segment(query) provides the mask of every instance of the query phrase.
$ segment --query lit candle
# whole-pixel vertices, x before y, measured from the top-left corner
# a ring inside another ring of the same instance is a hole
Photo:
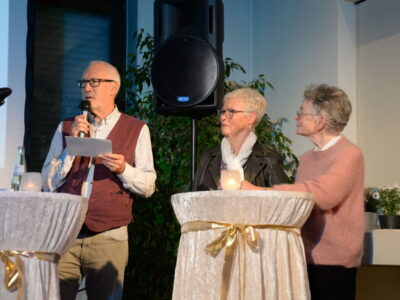
[[[23,188],[25,189],[23,190],[30,191],[34,191],[36,188],[34,184],[33,183],[30,183],[26,184]]]
[[[23,191],[31,191],[40,192],[41,190],[42,184],[41,177],[40,173],[36,172],[27,172],[22,175],[21,182],[20,190]]]
[[[236,190],[240,189],[241,183],[239,170],[222,170],[221,173],[221,186],[223,190]]]

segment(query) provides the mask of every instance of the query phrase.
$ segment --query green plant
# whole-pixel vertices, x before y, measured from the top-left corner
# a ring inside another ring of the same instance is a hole
[[[378,198],[379,202],[378,207],[382,210],[382,214],[384,215],[388,215],[393,216],[400,215],[400,186],[396,185],[395,185],[391,187],[386,187],[379,189],[379,196]]]
[[[135,223],[129,226],[130,246],[130,258],[126,271],[124,290],[124,299],[167,299],[171,298],[177,247],[180,235],[180,227],[175,218],[170,202],[171,195],[176,193],[189,191],[190,185],[191,150],[191,118],[184,116],[155,115],[154,111],[150,78],[150,73],[154,49],[153,38],[142,30],[133,36],[137,44],[137,53],[129,55],[129,62],[126,74],[123,78],[123,83],[127,93],[127,102],[126,113],[134,116],[147,122],[151,130],[155,166],[157,173],[156,191],[150,199],[138,199],[134,204],[134,213]],[[285,160],[285,170],[292,179],[298,163],[297,158],[291,150],[291,142],[282,132],[283,119],[273,122],[266,115],[257,129],[257,134],[262,143],[272,146],[281,153]],[[219,126],[219,120],[216,114],[212,114],[197,121],[198,134],[197,139],[197,159],[203,151],[220,143],[221,137]],[[248,86],[258,89],[263,95],[266,88],[272,86],[262,74],[249,83],[225,81],[225,92],[240,86]],[[224,58],[226,79],[230,76],[233,71],[245,72],[244,68],[229,58]]]

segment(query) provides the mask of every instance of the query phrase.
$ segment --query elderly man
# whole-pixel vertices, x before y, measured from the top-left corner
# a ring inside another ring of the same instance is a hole
[[[120,75],[114,66],[102,61],[91,61],[77,84],[82,90],[83,99],[90,101],[91,110],[87,118],[83,115],[65,119],[59,125],[53,138],[49,152],[42,170],[42,175],[45,191],[69,193],[85,196],[89,199],[89,205],[84,224],[74,244],[59,262],[59,271],[61,299],[74,299],[83,276],[86,276],[86,291],[89,299],[121,299],[124,273],[128,258],[128,241],[127,226],[132,220],[132,205],[134,193],[147,198],[154,192],[156,175],[154,168],[149,130],[145,123],[118,111],[114,101],[120,87]],[[91,158],[87,157],[76,157],[69,155],[65,147],[65,136],[78,136],[81,131],[87,136],[112,140],[113,152]]]

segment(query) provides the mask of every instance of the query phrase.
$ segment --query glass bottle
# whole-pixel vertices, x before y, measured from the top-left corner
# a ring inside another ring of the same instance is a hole
[[[25,158],[25,154],[24,147],[20,146],[18,146],[17,150],[16,161],[14,169],[13,176],[11,182],[11,190],[15,191],[19,191],[22,175],[26,170]]]

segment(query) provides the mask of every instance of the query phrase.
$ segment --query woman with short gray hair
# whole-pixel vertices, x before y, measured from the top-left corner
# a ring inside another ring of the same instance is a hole
[[[204,152],[201,157],[194,181],[193,190],[213,190],[220,189],[220,175],[221,171],[226,169],[230,170],[234,169],[239,171],[242,180],[248,180],[257,185],[267,187],[275,184],[287,182],[287,178],[284,172],[282,157],[278,152],[261,144],[257,139],[254,130],[264,116],[267,108],[267,103],[265,99],[258,90],[247,88],[240,88],[225,95],[223,106],[219,113],[221,124],[221,130],[224,137],[220,145]]]
[[[340,134],[343,130],[347,123],[350,117],[352,111],[352,107],[347,95],[344,91],[336,87],[325,85],[327,84],[322,84],[318,86],[313,85],[306,89],[304,93],[304,98],[311,102],[317,113],[325,114],[327,121],[326,131],[335,134]]]
[[[358,147],[341,134],[349,119],[351,112],[351,104],[345,92],[337,87],[322,84],[310,86],[304,93],[304,99],[296,116],[297,127],[296,133],[310,139],[316,147],[302,155],[297,172],[295,183],[291,185],[275,185],[272,189],[282,191],[298,191],[312,193],[315,197],[315,206],[309,218],[302,229],[302,237],[304,241],[311,295],[312,300],[322,299],[327,300],[355,300],[355,293],[357,268],[361,262],[364,233],[364,202],[363,197],[364,185],[364,161],[362,152]],[[246,182],[242,182],[242,189],[263,189]]]

